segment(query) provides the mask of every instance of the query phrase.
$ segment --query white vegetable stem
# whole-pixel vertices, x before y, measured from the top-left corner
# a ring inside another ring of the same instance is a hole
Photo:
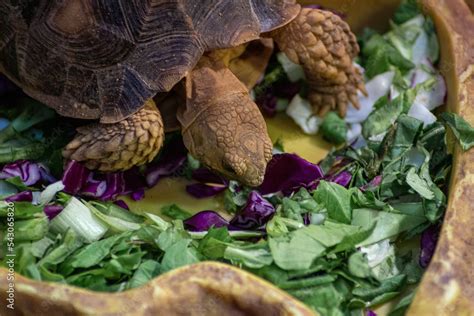
[[[303,68],[299,65],[292,62],[285,54],[281,52],[277,54],[277,59],[283,68],[283,69],[287,75],[289,80],[292,82],[296,82],[300,80],[301,79],[305,79],[305,76]]]
[[[72,229],[74,231],[85,241],[89,243],[99,240],[108,230],[104,224],[92,214],[88,207],[74,197],[72,197],[66,206],[50,223],[52,231],[64,234],[68,229]]]
[[[423,122],[424,127],[435,122],[437,120],[435,115],[428,109],[422,104],[417,102],[414,102],[410,109],[408,113],[408,115],[419,120]]]
[[[44,205],[45,205],[51,202],[54,198],[56,194],[57,193],[63,190],[65,187],[62,181],[58,181],[56,182],[51,184],[46,187],[41,193],[39,197],[39,204]]]
[[[349,105],[346,116],[346,122],[351,123],[361,123],[366,120],[369,115],[372,111],[375,103],[380,97],[387,95],[390,89],[395,73],[393,71],[389,71],[378,75],[366,83],[366,88],[368,95],[367,97],[363,95],[359,92],[360,109],[356,109],[351,105]]]
[[[312,108],[309,102],[298,95],[296,95],[291,101],[286,110],[286,114],[292,118],[299,127],[307,134],[313,135],[317,133],[322,122],[322,119],[314,115]]]
[[[355,123],[353,124],[349,124],[349,127],[347,131],[346,138],[346,139],[349,144],[353,142],[361,135],[362,129],[362,125],[359,123]]]
[[[419,103],[424,106],[431,111],[445,103],[444,102],[447,91],[446,84],[444,78],[439,74],[434,75],[428,74],[425,70],[421,69],[416,69],[414,76],[414,85],[422,83],[432,78],[436,79],[435,80],[435,84],[429,89],[423,89],[418,92],[415,99],[415,103]]]

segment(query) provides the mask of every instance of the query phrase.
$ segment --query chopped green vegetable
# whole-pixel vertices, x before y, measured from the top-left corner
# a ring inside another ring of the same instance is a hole
[[[187,212],[175,204],[170,204],[172,205],[163,206],[161,209],[161,214],[162,214],[172,219],[184,220],[192,216],[192,214]]]
[[[11,123],[11,124],[4,129],[0,131],[0,144],[4,143],[9,140],[16,137],[20,133],[27,130],[33,126],[39,123],[51,119],[56,115],[52,109],[42,105],[35,101],[28,99],[23,104],[23,110],[20,115],[16,116]]]
[[[192,239],[182,239],[174,244],[167,248],[163,257],[161,264],[160,272],[166,272],[176,268],[190,264],[200,262],[199,254],[196,248],[191,245]]]
[[[445,121],[450,128],[463,150],[467,151],[474,146],[474,127],[471,125],[460,116],[454,113],[445,112],[441,114],[441,118]]]
[[[42,217],[23,220],[19,220],[14,223],[14,227],[15,233],[14,238],[15,242],[28,241],[35,241],[44,238],[48,231],[48,220],[45,215],[41,216]],[[5,234],[3,239],[7,239],[8,234]]]
[[[83,248],[77,253],[72,256],[69,263],[72,267],[77,268],[88,268],[97,264],[104,258],[108,255],[112,247],[115,243],[121,236],[119,235],[115,235],[90,244]]]
[[[83,201],[83,202],[89,209],[92,214],[101,222],[112,231],[117,232],[125,232],[131,230],[137,230],[141,227],[139,224],[129,220],[125,220],[121,218],[114,216],[105,215],[105,214],[101,212],[91,204],[89,202]]]
[[[403,0],[401,4],[395,12],[393,19],[394,23],[401,24],[411,19],[417,15],[421,13],[418,7],[418,4],[416,0]]]
[[[370,114],[366,121],[364,121],[362,133],[365,138],[370,139],[379,135],[385,135],[386,131],[395,123],[401,114],[407,113],[416,96],[416,89],[411,89],[401,94],[393,100],[388,102],[384,105],[379,105],[379,107]]]
[[[352,225],[367,227],[375,222],[375,228],[368,238],[358,244],[360,246],[369,245],[380,241],[389,238],[399,235],[400,233],[414,228],[426,222],[426,218],[424,217],[412,216],[401,214],[378,211],[367,209],[353,209],[353,218]]]
[[[283,237],[269,238],[269,246],[274,260],[277,266],[285,270],[289,270],[308,269],[316,258],[320,256],[324,253],[325,249],[324,245],[320,242],[307,230],[309,229],[305,227],[290,233]]]
[[[321,181],[317,189],[314,194],[314,198],[318,203],[326,208],[328,213],[329,218],[342,223],[351,223],[351,209],[350,205],[351,197],[351,193],[345,188],[335,183],[325,181]]]
[[[365,69],[367,77],[370,79],[377,75],[390,70],[392,66],[398,69],[404,73],[409,70],[414,68],[415,66],[412,62],[404,57],[399,51],[380,35],[374,34],[365,44],[362,51],[363,55],[366,59]]]
[[[426,181],[416,174],[415,168],[411,168],[408,172],[406,176],[406,181],[409,186],[421,196],[426,199],[431,200],[434,198],[434,194],[430,189]]]
[[[144,261],[143,261],[134,273],[127,285],[129,289],[138,287],[144,285],[149,281],[160,273],[160,267],[161,267],[160,263],[154,260],[149,259]]]
[[[272,256],[269,250],[266,242],[259,242],[261,243],[253,244],[241,245],[237,244],[229,245],[225,250],[223,258],[224,258],[235,264],[242,265],[246,267],[255,269],[264,267],[271,264],[273,260]]]
[[[322,124],[320,128],[323,136],[325,138],[332,143],[336,145],[342,144],[346,141],[347,127],[345,122],[337,113],[333,112],[326,113],[326,115]]]

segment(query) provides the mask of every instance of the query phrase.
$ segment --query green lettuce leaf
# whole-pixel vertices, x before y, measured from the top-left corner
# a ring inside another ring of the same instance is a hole
[[[369,227],[371,225],[376,222],[374,230],[369,237],[358,244],[358,246],[363,246],[372,244],[380,241],[389,238],[399,235],[400,233],[414,228],[428,221],[425,217],[411,216],[368,209],[353,209],[353,215],[352,225]]]
[[[328,216],[329,218],[342,223],[350,224],[351,220],[351,194],[349,190],[338,184],[325,181],[321,181],[317,189],[314,193],[313,196],[317,203],[321,205],[327,209]]]
[[[454,113],[444,112],[441,115],[441,117],[448,125],[464,151],[468,150],[474,146],[474,127],[465,120],[460,116]]]
[[[249,268],[256,269],[272,264],[273,260],[272,255],[269,250],[267,242],[261,242],[254,244],[250,243],[244,244],[229,244],[224,253],[224,258],[231,261],[233,264],[242,265]]]
[[[417,15],[421,13],[416,0],[403,0],[401,4],[396,11],[393,18],[393,21],[398,24],[401,24],[411,19]]]
[[[268,241],[272,256],[277,266],[285,270],[291,270],[308,269],[316,258],[320,257],[324,252],[326,248],[315,237],[308,233],[306,228],[303,228],[290,233],[286,236],[274,238],[270,237]]]
[[[160,274],[160,263],[154,260],[148,259],[143,261],[134,273],[132,277],[128,282],[127,287],[129,289],[138,287],[144,285],[149,281],[155,277]]]
[[[188,239],[182,239],[174,244],[167,248],[163,257],[160,270],[162,274],[163,273],[179,267],[199,262],[201,257],[195,247],[191,244],[192,240]]]
[[[184,220],[192,216],[192,214],[179,207],[179,206],[175,204],[170,204],[172,205],[167,205],[162,207],[161,210],[161,214],[162,214],[172,219]]]

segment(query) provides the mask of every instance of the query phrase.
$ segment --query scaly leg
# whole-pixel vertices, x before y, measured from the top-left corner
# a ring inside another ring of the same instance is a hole
[[[308,97],[316,114],[323,116],[330,110],[337,110],[341,116],[345,116],[349,101],[358,109],[359,105],[357,95],[357,90],[361,90],[366,95],[362,77],[359,71],[353,64],[353,59],[360,51],[355,37],[346,22],[336,15],[328,11],[307,8],[303,8],[298,16],[286,26],[270,33],[279,47],[288,57],[292,61],[303,66],[310,88]]]
[[[106,172],[126,170],[134,166],[142,165],[152,160],[158,153],[162,145],[164,137],[164,132],[162,118],[153,101],[149,100],[141,110],[129,117],[116,123],[110,124],[106,124],[96,123],[78,128],[76,137],[67,145],[63,151],[63,157],[81,162],[90,169],[95,169]]]
[[[247,185],[254,186],[260,185],[263,179],[267,164],[272,156],[272,144],[267,132],[265,122],[257,106],[250,98],[248,90],[222,62],[214,61],[204,57],[199,64],[186,78],[186,105],[178,111],[178,119],[181,123],[184,143],[192,155],[209,167],[231,178],[236,179]]]

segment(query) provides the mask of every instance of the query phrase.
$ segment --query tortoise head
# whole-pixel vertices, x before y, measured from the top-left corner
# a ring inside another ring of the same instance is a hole
[[[268,136],[264,125],[247,123],[240,123],[235,118],[227,121],[226,117],[233,118],[229,115],[219,115],[219,121],[215,122],[210,122],[212,116],[204,115],[200,121],[193,124],[183,131],[183,139],[186,146],[192,155],[198,159],[208,167],[230,179],[238,180],[241,183],[254,187],[260,185],[263,180],[267,164],[272,156],[272,144]]]
[[[246,185],[255,186],[261,185],[267,165],[272,156],[272,144],[267,132],[265,121],[257,106],[251,99],[247,88],[230,70],[221,63],[214,61],[204,60],[186,77],[186,102],[178,111],[178,119],[181,124],[184,143],[192,155],[212,169],[232,179],[238,180]]]
[[[267,135],[265,129],[264,131],[249,124],[244,124],[239,126],[232,135],[230,143],[233,143],[233,146],[218,146],[217,150],[222,157],[221,161],[213,161],[214,165],[209,166],[213,168],[231,179],[237,179],[242,183],[254,187],[259,186],[263,181],[267,164],[272,156],[272,144]]]

